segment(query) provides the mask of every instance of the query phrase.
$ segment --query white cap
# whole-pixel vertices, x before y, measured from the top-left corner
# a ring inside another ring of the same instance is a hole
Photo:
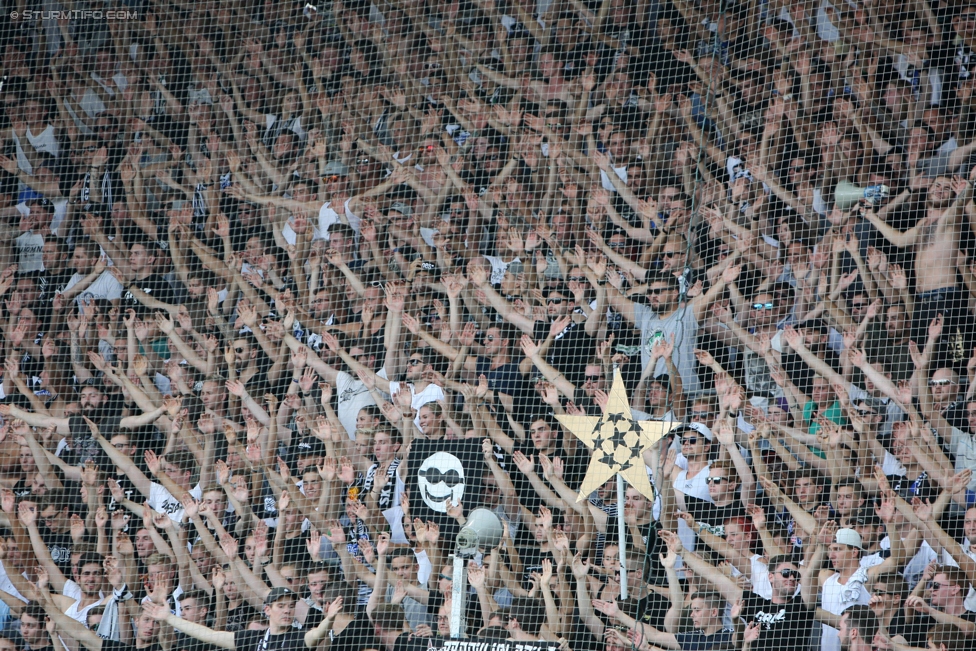
[[[711,431],[707,426],[702,423],[696,422],[691,422],[686,425],[686,427],[696,431],[705,437],[708,441],[712,442],[714,439],[713,435]]]
[[[835,543],[857,548],[858,549],[863,550],[862,541],[860,535],[855,530],[845,528],[837,531],[835,535]]]

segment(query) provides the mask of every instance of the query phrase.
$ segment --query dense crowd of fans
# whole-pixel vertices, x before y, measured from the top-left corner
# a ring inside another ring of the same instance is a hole
[[[505,523],[503,542],[468,561],[461,630],[474,638],[575,651],[680,650],[960,651],[976,648],[976,155],[976,6],[964,0],[541,0],[385,0],[74,3],[4,2],[0,28],[0,285],[4,366],[0,391],[0,651],[301,651],[420,651],[450,636],[454,539],[473,508],[490,508]],[[628,487],[621,520],[615,482],[577,498],[592,453],[555,416],[601,414],[618,369],[636,419],[667,422],[670,432],[643,455],[655,499]]]

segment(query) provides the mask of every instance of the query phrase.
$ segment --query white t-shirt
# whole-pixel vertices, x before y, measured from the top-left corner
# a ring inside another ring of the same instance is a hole
[[[970,490],[976,490],[976,437],[957,428],[953,427],[951,432],[950,449],[955,458],[955,470],[958,472],[966,469],[970,469],[974,471],[974,477],[966,487]]]
[[[157,513],[166,513],[174,522],[181,522],[184,514],[184,509],[182,503],[171,494],[165,487],[160,484],[153,482],[151,486],[150,496],[147,502]],[[191,496],[198,500],[202,499],[202,488],[199,483],[193,488],[189,492]]]
[[[15,239],[15,243],[18,253],[18,271],[25,272],[43,271],[42,252],[44,241],[43,235],[37,234],[32,231],[29,231],[22,234]]]
[[[411,394],[411,407],[418,411],[414,421],[415,425],[420,429],[419,410],[423,405],[440,400],[444,400],[445,396],[442,388],[434,384],[428,384],[422,392],[416,394],[414,385],[396,382],[390,382],[390,390],[391,396],[401,389],[402,386],[407,387]]]
[[[344,372],[339,372],[336,377],[337,397],[337,415],[351,440],[355,440],[356,422],[359,411],[366,406],[377,404],[363,383],[356,377]],[[387,379],[385,368],[376,373],[380,377]]]
[[[317,225],[313,225],[313,241],[328,239],[328,230],[331,225],[338,223],[342,221],[338,214],[331,206],[331,202],[326,202],[320,207]],[[288,244],[295,245],[297,241],[297,235],[291,225],[291,219],[289,219],[282,228],[282,235]],[[349,218],[349,224],[358,235],[360,222],[358,218],[354,219],[347,213],[347,218]]]
[[[79,294],[76,298],[79,307],[83,309],[83,299],[89,297],[98,299],[117,300],[121,299],[123,287],[110,271],[106,270],[84,291]],[[76,272],[65,287],[65,291],[69,290],[84,279],[85,275]]]
[[[761,561],[762,557],[757,554],[752,556],[750,560],[751,568],[751,582],[754,593],[766,599],[772,599],[772,589],[768,565]]]

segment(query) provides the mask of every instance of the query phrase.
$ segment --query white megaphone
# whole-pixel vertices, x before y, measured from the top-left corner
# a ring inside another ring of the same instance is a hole
[[[834,202],[835,206],[842,210],[848,210],[856,205],[859,201],[864,200],[870,205],[875,206],[879,204],[890,195],[890,190],[888,186],[884,185],[874,185],[864,188],[855,185],[847,181],[840,181],[837,185],[834,191]]]
[[[456,554],[463,556],[473,556],[480,549],[487,551],[497,546],[502,539],[503,529],[500,519],[494,512],[484,508],[479,508],[470,512],[464,526],[457,535],[456,542]]]

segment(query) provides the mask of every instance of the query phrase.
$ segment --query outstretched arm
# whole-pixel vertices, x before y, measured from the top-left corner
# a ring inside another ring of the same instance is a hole
[[[13,405],[0,405],[0,415],[7,417],[18,418],[22,420],[32,427],[44,429],[54,426],[59,434],[66,435],[70,433],[69,428],[69,418],[58,418],[50,416],[45,416],[31,412],[27,412]]]
[[[146,602],[142,607],[155,619],[185,633],[190,636],[203,642],[231,651],[237,651],[234,639],[234,633],[223,631],[215,631],[203,625],[194,623],[178,617],[172,614],[167,606]]]

